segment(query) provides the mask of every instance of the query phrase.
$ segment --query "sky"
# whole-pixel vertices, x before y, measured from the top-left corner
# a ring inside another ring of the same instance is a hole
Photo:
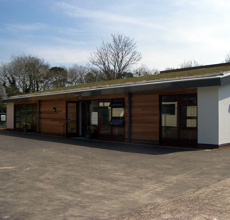
[[[110,0],[0,0],[0,63],[8,63],[14,56],[29,55],[36,56],[46,61],[52,66],[56,66],[69,67],[75,64],[86,65],[91,53],[101,46],[102,42],[111,42],[111,34],[121,34],[135,40],[137,46],[137,50],[142,53],[142,59],[138,65],[145,65],[152,69],[163,70],[167,68],[178,68],[183,62],[193,60],[197,61],[201,65],[220,63],[224,62],[226,55],[230,53],[230,0],[118,0],[114,1]]]

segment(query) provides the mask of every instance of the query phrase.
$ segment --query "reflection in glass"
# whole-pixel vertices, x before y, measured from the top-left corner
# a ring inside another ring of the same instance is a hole
[[[180,116],[185,117],[197,117],[197,106],[181,106],[180,109]]]
[[[161,96],[161,136],[163,140],[172,141],[170,140],[180,141],[178,142],[187,140],[196,141],[197,139],[197,107],[196,105],[197,101],[197,97],[195,93],[191,95],[171,95]]]
[[[31,129],[36,130],[37,126],[37,105],[33,105],[33,118],[32,120],[33,128]]]
[[[113,126],[113,135],[124,135],[124,126]]]
[[[180,104],[183,105],[195,105],[196,103],[196,101],[197,99],[195,94],[191,94],[193,95],[186,95],[180,96]]]
[[[100,130],[100,134],[110,134],[111,132],[110,126],[109,123],[111,119],[111,108],[109,107],[110,103],[111,102],[100,102],[99,105],[99,118],[100,124],[99,128]]]
[[[161,120],[162,138],[169,139],[177,139],[177,96],[162,96],[161,109]]]
[[[99,123],[99,133],[102,134],[112,135],[119,136],[124,136],[124,106],[124,100],[119,99],[115,99],[110,102],[111,101],[100,101],[99,104],[99,112],[98,117]]]
[[[16,129],[25,128],[25,126],[28,130],[35,131],[36,131],[37,127],[36,128],[37,120],[37,105],[35,104],[26,104],[28,105],[22,104],[24,105],[15,105],[14,109],[15,119],[15,127]]]
[[[89,108],[90,114],[90,125],[98,125],[98,101],[91,101]]]
[[[197,131],[194,129],[180,129],[180,139],[183,140],[193,141],[197,140]]]
[[[124,117],[124,108],[112,108],[112,117]]]
[[[195,119],[181,119],[180,122],[180,126],[184,128],[196,128],[197,126],[197,120]]]
[[[67,132],[70,133],[76,133],[77,131],[77,123],[76,119],[77,113],[76,114],[77,108],[77,104],[75,103],[67,103],[67,115],[68,113],[67,118],[68,119],[67,126]]]

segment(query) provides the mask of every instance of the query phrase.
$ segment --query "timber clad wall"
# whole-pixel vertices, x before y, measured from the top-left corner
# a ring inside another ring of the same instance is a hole
[[[125,126],[125,139],[128,140],[128,94],[126,94],[125,97],[125,107],[124,112]]]
[[[134,140],[141,140],[154,142],[159,143],[159,122],[160,118],[159,111],[159,95],[157,94],[147,94],[143,95],[139,94],[132,94],[131,97],[131,139]]]
[[[131,97],[131,131],[131,140],[136,141],[143,141],[159,143],[159,96],[158,94],[132,94]],[[59,99],[57,100],[42,100],[40,103],[40,132],[45,133],[64,134],[65,130],[66,112],[66,100]],[[117,95],[108,98],[120,97],[125,96],[125,138],[128,139],[128,95]],[[52,111],[53,107],[56,107],[56,112]]]
[[[40,132],[42,133],[46,133],[63,134],[63,130],[65,132],[66,112],[66,101],[64,100],[62,100],[58,100],[41,101],[40,104]],[[56,109],[56,112],[53,112],[53,107],[57,108]]]

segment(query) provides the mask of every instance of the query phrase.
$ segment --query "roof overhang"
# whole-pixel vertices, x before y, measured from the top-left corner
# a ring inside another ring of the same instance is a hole
[[[154,81],[134,83],[132,84],[123,84],[108,86],[89,88],[78,89],[72,90],[66,90],[55,92],[48,92],[35,94],[31,94],[20,96],[16,96],[5,99],[1,102],[7,103],[12,102],[21,102],[28,101],[34,98],[45,97],[50,96],[50,100],[54,96],[59,95],[72,94],[77,97],[97,96],[101,95],[120,94],[125,93],[148,92],[153,91],[168,90],[179,89],[194,88],[201,87],[220,86],[230,84],[230,72],[225,72],[217,75],[194,77],[178,79],[173,79]]]

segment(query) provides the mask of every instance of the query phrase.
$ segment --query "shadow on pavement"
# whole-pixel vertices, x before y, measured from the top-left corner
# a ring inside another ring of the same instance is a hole
[[[90,148],[95,148],[116,151],[132,153],[145,154],[154,155],[169,154],[178,152],[189,151],[197,151],[202,149],[190,148],[184,148],[173,146],[175,147],[163,146],[152,145],[142,144],[131,143],[117,142],[103,141],[99,140],[95,140],[80,138],[74,138],[58,136],[50,136],[41,134],[31,133],[26,133],[20,132],[1,129],[0,130],[0,136],[2,135],[12,137],[27,139],[39,141],[44,141],[56,143],[60,143],[72,145],[77,145]]]

